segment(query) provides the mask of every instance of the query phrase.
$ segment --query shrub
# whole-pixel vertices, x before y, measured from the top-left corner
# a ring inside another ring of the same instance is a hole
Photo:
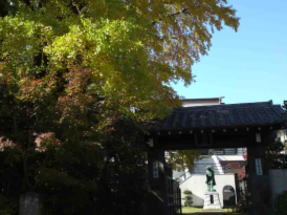
[[[115,125],[103,140],[101,144],[90,142],[71,142],[59,144],[49,141],[56,139],[48,133],[45,133],[45,136],[41,135],[36,148],[25,149],[8,145],[6,143],[1,145],[1,136],[0,139],[0,215],[18,215],[19,199],[22,194],[33,191],[40,194],[43,208],[43,215],[53,215],[57,214],[66,215],[78,215],[82,214],[97,215],[111,215],[115,214],[122,215],[139,215],[143,214],[145,196],[148,189],[147,182],[147,172],[145,146],[145,140],[142,131],[131,122],[127,120],[122,120]],[[47,142],[47,134],[49,138]]]
[[[5,195],[0,194],[0,215],[17,215],[18,213],[18,199],[13,198],[5,196]]]
[[[184,195],[184,206],[192,206],[193,201],[192,198],[192,192],[189,190],[185,190],[184,193],[185,197]]]
[[[284,191],[284,192],[277,196],[277,198],[275,200],[274,210],[276,215],[287,215],[287,191]]]

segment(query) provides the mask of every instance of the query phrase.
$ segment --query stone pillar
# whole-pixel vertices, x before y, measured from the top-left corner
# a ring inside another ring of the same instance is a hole
[[[20,196],[19,209],[19,215],[41,215],[41,209],[40,198],[39,194],[33,192],[30,192],[23,194]]]

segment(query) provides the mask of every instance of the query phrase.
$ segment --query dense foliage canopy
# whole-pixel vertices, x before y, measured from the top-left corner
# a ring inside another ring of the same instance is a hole
[[[106,118],[106,113],[110,116],[112,112],[102,113],[101,110],[116,110],[121,113],[134,115],[135,110],[150,110],[148,111],[136,111],[138,118],[147,118],[164,113],[164,108],[175,106],[177,96],[170,86],[171,82],[182,80],[188,85],[192,80],[191,65],[199,59],[200,55],[206,54],[211,44],[212,33],[214,29],[220,30],[224,24],[235,29],[238,27],[238,20],[235,16],[235,11],[228,5],[226,0],[208,0],[142,1],[134,0],[130,1],[116,0],[111,1],[99,0],[3,0],[0,12],[0,41],[1,83],[11,86],[8,93],[14,95],[17,101],[32,104],[34,114],[46,107],[52,110],[52,114],[57,114],[57,119],[61,122],[77,119],[83,122],[90,109],[96,109],[102,114],[101,120]],[[96,104],[102,107],[95,108]]]
[[[171,87],[171,83],[181,80],[186,84],[190,84],[192,80],[191,66],[202,56],[206,54],[211,45],[212,33],[216,30],[221,30],[225,25],[237,30],[238,22],[235,12],[226,0],[176,0],[170,1],[154,0],[0,0],[0,131],[1,187],[1,198],[17,198],[18,193],[33,189],[42,192],[52,198],[46,205],[53,204],[59,211],[50,213],[69,214],[78,214],[76,206],[70,211],[61,211],[63,205],[57,205],[55,199],[59,193],[64,193],[68,196],[79,196],[91,205],[104,204],[101,195],[109,199],[113,199],[114,207],[118,214],[138,214],[135,199],[141,200],[143,187],[145,183],[143,178],[145,159],[140,143],[141,129],[130,122],[124,125],[118,123],[130,119],[141,121],[164,116],[169,109],[179,104],[178,96]],[[90,211],[97,210],[97,214],[115,214],[108,206],[99,210],[92,207]],[[68,198],[57,198],[64,204],[70,204]],[[119,189],[127,182],[130,186],[130,190]],[[138,179],[138,184],[132,184],[132,177]],[[75,195],[71,195],[71,188],[75,189]],[[91,175],[90,167],[96,170]],[[98,182],[104,185],[99,189]],[[124,207],[132,203],[133,207]]]
[[[267,163],[270,169],[284,169],[287,167],[287,163],[286,146],[286,142],[283,142],[279,139],[281,138],[277,138],[275,142],[272,144],[268,145],[268,146],[266,149],[265,155]]]

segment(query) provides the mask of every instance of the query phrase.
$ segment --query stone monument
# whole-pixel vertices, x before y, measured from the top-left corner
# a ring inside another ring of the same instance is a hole
[[[222,209],[219,197],[219,193],[215,190],[214,186],[216,185],[215,179],[214,172],[211,166],[207,166],[206,171],[206,177],[207,191],[205,192],[204,203],[203,209]]]

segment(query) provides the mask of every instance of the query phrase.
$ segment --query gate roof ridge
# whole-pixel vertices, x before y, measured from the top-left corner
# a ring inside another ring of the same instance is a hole
[[[286,118],[284,114],[285,112],[281,105],[274,105],[271,100],[266,102],[243,103],[231,104],[226,104],[212,105],[188,107],[184,107],[174,108],[170,115],[162,120],[160,120],[153,124],[150,130],[153,131],[187,131],[199,129],[215,129],[249,127],[256,127],[273,126],[286,127]]]

